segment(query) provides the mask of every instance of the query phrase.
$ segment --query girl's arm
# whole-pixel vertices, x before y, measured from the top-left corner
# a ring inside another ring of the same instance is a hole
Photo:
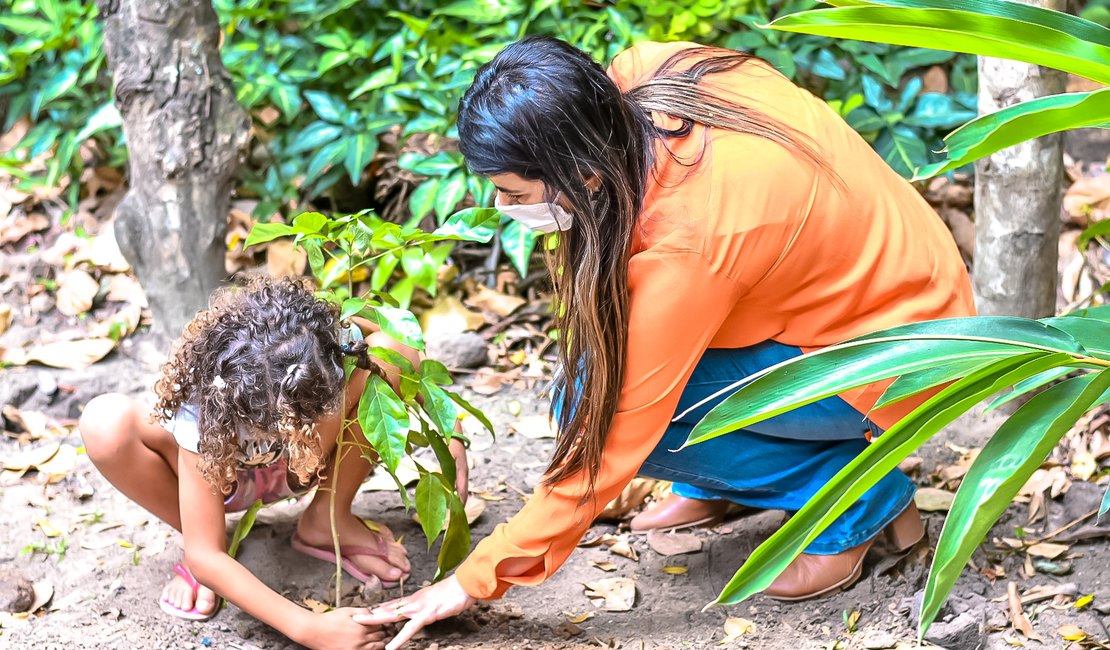
[[[347,648],[360,647],[382,638],[376,629],[353,622],[350,617],[357,610],[343,609],[319,615],[293,604],[271,589],[226,552],[226,534],[223,500],[201,476],[196,465],[198,455],[179,449],[178,467],[181,521],[186,563],[198,581],[252,616],[276,629],[292,640],[310,647]]]

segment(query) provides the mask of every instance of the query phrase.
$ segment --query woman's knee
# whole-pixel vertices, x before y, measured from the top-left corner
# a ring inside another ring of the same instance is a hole
[[[78,427],[87,453],[92,460],[97,461],[114,457],[120,449],[132,439],[132,431],[136,415],[136,405],[133,399],[125,395],[114,393],[100,395],[89,401],[85,407],[79,420]]]

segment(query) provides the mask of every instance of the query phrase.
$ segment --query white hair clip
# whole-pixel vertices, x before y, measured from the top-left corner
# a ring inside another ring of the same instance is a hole
[[[299,365],[300,364],[293,364],[288,366],[286,374],[287,376],[295,372]]]
[[[218,389],[223,389],[226,385],[225,380],[219,375],[214,377],[212,382],[213,386]]]

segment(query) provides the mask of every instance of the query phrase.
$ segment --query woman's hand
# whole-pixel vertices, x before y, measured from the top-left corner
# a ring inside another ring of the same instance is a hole
[[[355,617],[363,613],[363,609],[346,607],[319,614],[311,614],[305,627],[293,640],[313,650],[380,650],[384,648],[385,634],[378,625],[368,625],[356,621]]]
[[[410,640],[417,632],[430,623],[457,615],[476,604],[476,600],[464,591],[456,577],[452,575],[438,583],[423,589],[410,596],[384,603],[362,614],[358,614],[352,617],[355,622],[370,626],[375,626],[407,620],[408,621],[397,635],[386,645],[386,650],[397,650]]]
[[[456,472],[456,490],[463,504],[466,504],[468,497],[468,474],[469,472],[466,447],[462,440],[458,438],[452,438],[449,443],[449,450],[455,462]]]

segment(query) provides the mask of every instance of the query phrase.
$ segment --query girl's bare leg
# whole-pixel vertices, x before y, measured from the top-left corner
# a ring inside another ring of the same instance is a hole
[[[303,514],[298,524],[298,533],[302,540],[313,546],[331,546],[330,493],[335,492],[336,529],[342,544],[375,547],[379,536],[384,536],[388,542],[387,557],[359,556],[350,558],[359,568],[369,574],[377,576],[388,582],[398,580],[409,573],[410,565],[404,548],[395,542],[391,530],[378,523],[379,532],[372,531],[351,512],[352,501],[374,465],[362,456],[368,449],[364,438],[360,446],[357,442],[363,435],[356,423],[343,433],[344,444],[338,446],[340,424],[337,419],[318,426],[327,460],[315,497]],[[334,480],[334,453],[341,453],[338,480]]]
[[[107,480],[129,498],[177,530],[181,529],[177,470],[178,447],[171,434],[163,428],[148,421],[143,410],[134,399],[122,394],[103,394],[86,404],[78,425],[88,457]],[[175,576],[163,591],[162,597],[180,609],[188,610],[194,607],[192,589],[182,578]],[[216,598],[212,590],[202,587],[198,590],[196,606],[199,612],[208,612],[215,608]]]

